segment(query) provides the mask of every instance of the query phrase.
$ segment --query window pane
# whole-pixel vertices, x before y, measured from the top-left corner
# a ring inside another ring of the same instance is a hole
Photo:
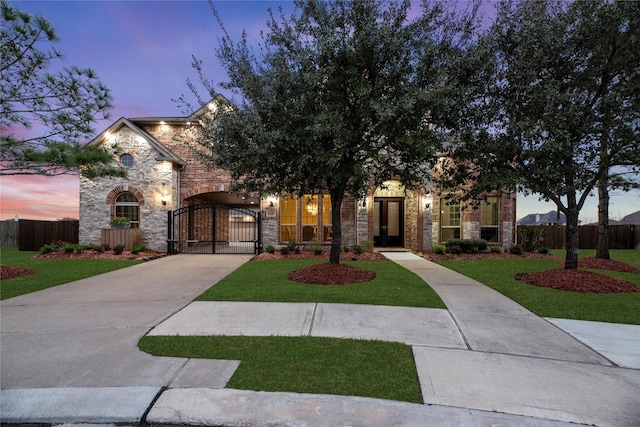
[[[489,197],[486,201],[482,201],[480,206],[481,212],[481,225],[486,226],[491,225],[498,226],[499,222],[499,197]]]
[[[139,206],[137,198],[130,192],[124,192],[117,196],[115,204],[115,217],[125,217],[129,219],[131,228],[139,228]]]
[[[498,227],[482,227],[481,230],[481,238],[487,241],[488,242],[498,242],[498,237],[499,233],[498,231]]]
[[[310,241],[317,240],[318,212],[318,196],[304,196],[302,199],[302,241]]]
[[[441,199],[441,241],[445,242],[450,239],[459,238],[461,234],[460,227],[461,210],[459,202],[448,199]]]
[[[456,228],[442,228],[441,233],[442,231],[442,236],[441,241],[444,242],[451,239],[459,239],[460,237],[460,228],[458,227]]]
[[[332,210],[331,199],[329,195],[322,196],[323,204],[323,241],[333,241],[332,232]]]
[[[291,197],[287,198],[282,198],[280,202],[280,237],[281,241],[286,242],[290,240],[297,240],[296,231],[296,198]]]

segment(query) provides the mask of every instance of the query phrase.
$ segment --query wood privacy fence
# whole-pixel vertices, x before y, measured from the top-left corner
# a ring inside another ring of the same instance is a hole
[[[79,243],[79,221],[75,220],[69,221],[52,221],[30,220],[20,219],[18,222],[18,249],[21,251],[38,251],[43,245],[58,241],[70,243]]]
[[[610,239],[609,246],[610,249],[636,249],[640,250],[640,225],[610,225],[609,230]],[[545,232],[545,237],[542,245],[552,249],[564,249],[566,246],[566,235],[565,226],[539,226]],[[598,225],[585,225],[578,227],[579,241],[579,249],[596,249]]]
[[[18,247],[18,221],[10,220],[0,221],[0,247]]]
[[[142,236],[140,228],[129,228],[127,229],[101,229],[101,243],[109,245],[112,248],[118,245],[123,245],[125,250],[131,250],[131,247],[142,244]]]

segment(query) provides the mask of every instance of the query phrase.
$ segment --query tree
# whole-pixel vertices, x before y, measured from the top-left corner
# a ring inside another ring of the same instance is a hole
[[[82,145],[81,140],[89,137],[94,131],[91,126],[97,114],[101,113],[107,118],[107,112],[111,107],[111,97],[108,90],[98,79],[93,70],[74,67],[50,74],[46,70],[56,60],[62,58],[62,54],[49,44],[59,41],[53,26],[42,16],[34,16],[16,9],[3,0],[0,3],[0,143],[0,175],[14,175],[35,174],[51,176],[82,171],[86,176],[109,175],[122,175],[123,171],[112,166],[113,154],[99,148]]]
[[[586,199],[600,181],[610,184],[611,167],[622,166],[638,170],[638,94],[636,88],[639,75],[638,30],[639,4],[635,2],[570,2],[549,0],[534,2],[503,1],[499,4],[496,21],[484,36],[479,48],[469,55],[468,62],[477,66],[476,84],[468,95],[470,102],[462,118],[464,131],[450,151],[459,164],[449,167],[448,180],[474,183],[472,194],[478,195],[487,190],[512,185],[527,194],[534,193],[554,202],[567,218],[567,251],[565,269],[577,268],[578,244],[578,215]]]
[[[462,100],[452,77],[456,59],[472,35],[472,14],[462,16],[438,3],[423,3],[421,15],[412,20],[408,16],[412,5],[409,1],[383,3],[371,0],[356,1],[339,0],[334,2],[314,1],[297,1],[289,18],[281,9],[278,18],[270,11],[267,34],[263,33],[258,53],[253,50],[245,33],[240,41],[234,43],[217,14],[218,22],[224,33],[216,52],[230,79],[222,86],[243,98],[232,106],[218,105],[201,118],[199,143],[210,153],[209,160],[231,173],[238,189],[265,195],[296,195],[328,193],[331,199],[333,235],[329,262],[338,263],[341,247],[341,205],[347,194],[361,200],[368,189],[392,178],[398,178],[409,189],[427,181],[445,131],[450,128],[453,107]],[[210,97],[216,96],[215,86],[204,76],[199,60],[193,64]]]

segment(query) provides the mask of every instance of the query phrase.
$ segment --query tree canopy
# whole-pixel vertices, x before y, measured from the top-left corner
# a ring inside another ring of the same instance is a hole
[[[484,35],[477,49],[468,50],[467,63],[475,67],[476,84],[469,86],[467,110],[461,117],[462,132],[450,151],[457,164],[451,165],[445,178],[457,183],[466,182],[473,187],[470,195],[477,196],[488,190],[513,185],[526,194],[534,193],[554,202],[567,218],[567,255],[564,268],[577,268],[578,242],[578,215],[587,198],[601,179],[612,186],[611,168],[617,165],[633,172],[639,171],[640,92],[636,89],[640,76],[640,2],[569,2],[548,0],[532,2],[503,1],[498,6],[496,21]]]
[[[108,88],[103,85],[92,70],[72,67],[51,74],[46,70],[63,56],[52,44],[59,41],[53,26],[43,16],[34,16],[16,9],[2,0],[0,6],[0,152],[1,156],[0,175],[36,174],[49,176],[81,172],[87,176],[110,175],[122,175],[124,171],[112,166],[113,155],[102,149],[81,144],[93,134],[92,124],[96,115],[101,114],[106,118],[111,107],[111,98]]]
[[[341,247],[340,208],[346,194],[361,200],[371,187],[393,178],[399,179],[409,189],[429,180],[437,151],[441,149],[444,137],[455,125],[455,110],[463,100],[459,85],[457,67],[461,52],[471,41],[474,11],[461,14],[439,2],[424,2],[416,18],[409,2],[339,1],[297,1],[289,17],[281,10],[271,13],[267,32],[262,35],[259,45],[253,48],[246,33],[235,42],[225,29],[221,18],[215,14],[223,33],[216,52],[230,79],[222,86],[240,97],[232,106],[221,104],[207,110],[201,122],[199,143],[206,148],[210,161],[231,173],[238,189],[263,194],[282,195],[329,194],[332,202],[333,241],[330,262],[338,262]],[[194,66],[211,99],[217,94],[214,85],[207,79],[199,61],[194,60]]]

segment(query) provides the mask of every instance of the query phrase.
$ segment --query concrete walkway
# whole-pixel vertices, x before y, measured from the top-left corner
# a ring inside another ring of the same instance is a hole
[[[288,303],[188,302],[248,258],[239,256],[174,256],[2,302],[2,333],[0,414],[4,423],[137,423],[143,418],[153,424],[244,425],[408,425],[563,425],[567,423],[620,426],[637,425],[640,418],[640,326],[542,319],[492,289],[409,253],[384,253],[389,258],[415,272],[429,283],[445,302],[448,310],[338,304]],[[425,405],[355,397],[242,391],[223,388],[240,362],[152,357],[137,350],[137,340],[150,330],[151,335],[304,335],[393,340],[412,345]]]

